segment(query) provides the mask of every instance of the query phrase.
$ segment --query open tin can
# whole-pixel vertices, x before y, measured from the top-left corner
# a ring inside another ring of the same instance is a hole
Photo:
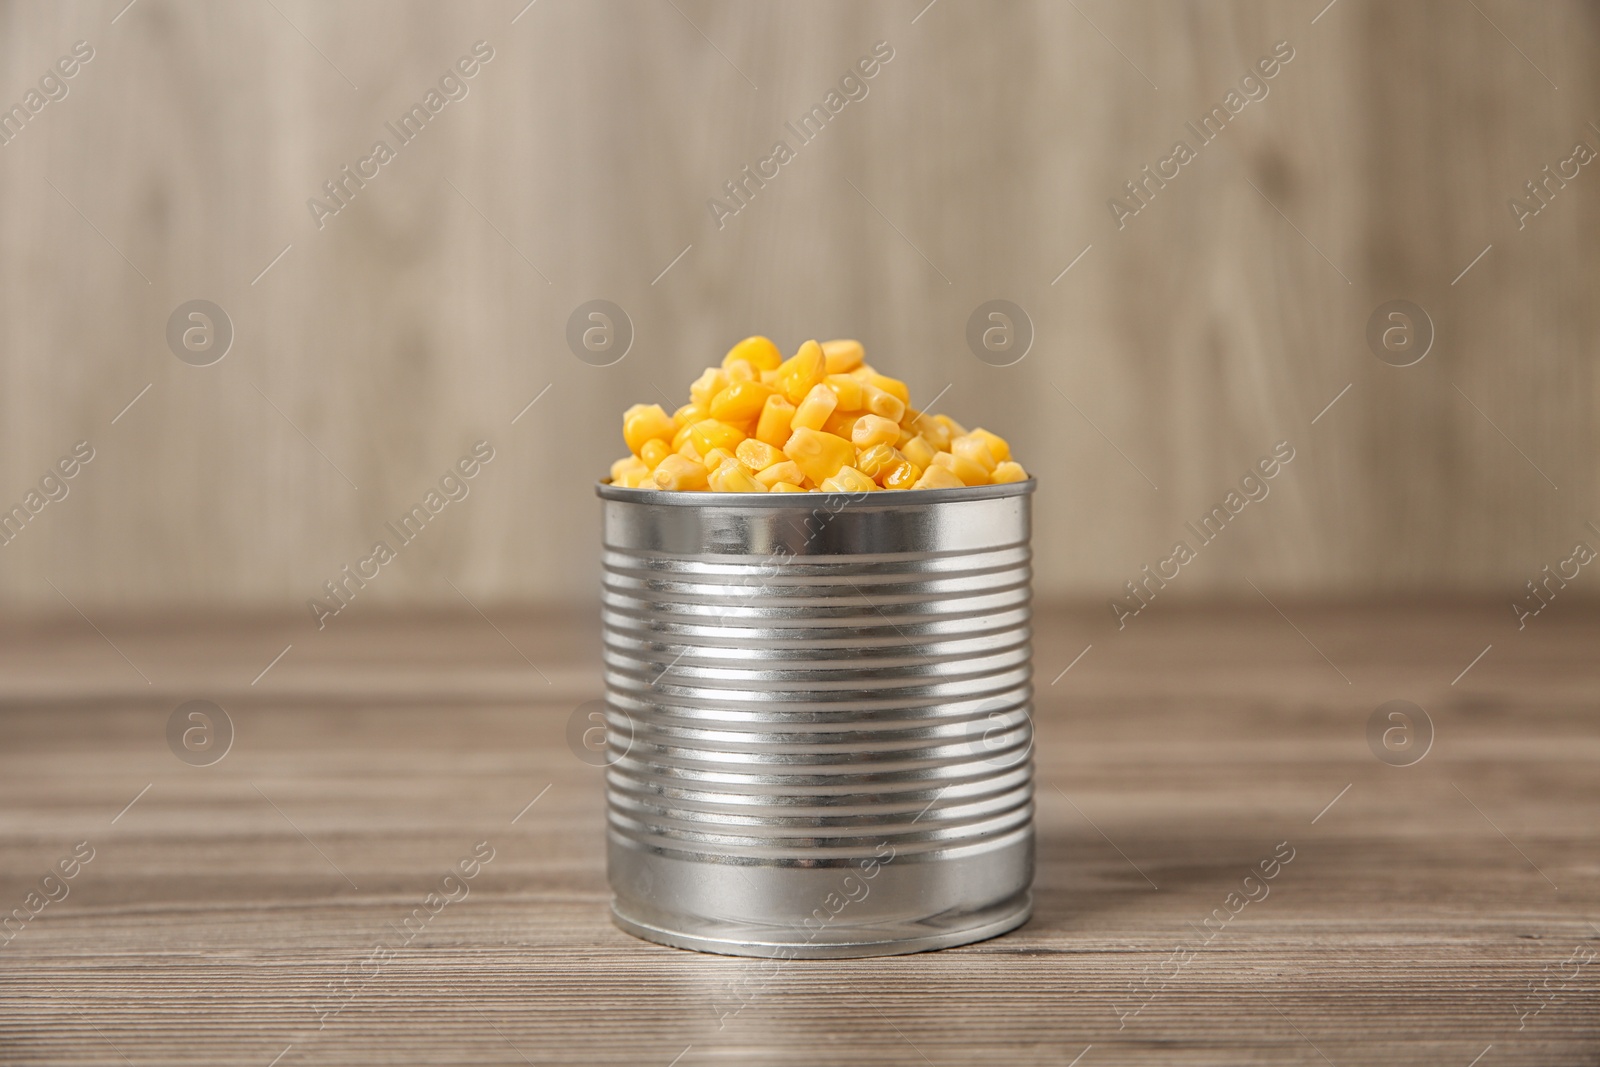
[[[641,938],[683,948],[737,955],[791,958],[857,957],[915,952],[971,943],[1009,931],[1030,918],[1033,869],[1030,481],[958,489],[761,495],[654,491],[602,485],[609,878],[616,924]]]

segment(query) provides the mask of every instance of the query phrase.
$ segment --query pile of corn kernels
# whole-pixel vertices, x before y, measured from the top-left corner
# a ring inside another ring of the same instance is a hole
[[[926,414],[909,407],[909,392],[904,382],[884,376],[865,363],[863,346],[856,340],[807,341],[787,361],[768,338],[754,335],[734,345],[718,367],[708,368],[690,387],[691,402],[669,415],[659,404],[633,405],[623,415],[623,435],[632,454],[611,465],[611,484],[630,488],[722,492],[860,492],[881,489],[934,489],[1016,482],[1028,477],[1002,438],[982,428],[969,431],[948,416]]]

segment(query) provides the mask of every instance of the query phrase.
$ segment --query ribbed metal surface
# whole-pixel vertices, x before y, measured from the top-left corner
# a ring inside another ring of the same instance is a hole
[[[608,713],[615,760],[608,769],[609,829],[614,851],[690,864],[778,868],[852,867],[886,854],[901,868],[1032,845],[1029,482],[948,496],[938,493],[870,494],[858,499],[791,495],[794,505],[747,504],[711,494],[663,494],[605,488],[603,613]]]

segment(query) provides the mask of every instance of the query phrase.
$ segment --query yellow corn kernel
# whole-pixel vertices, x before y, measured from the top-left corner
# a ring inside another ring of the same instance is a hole
[[[709,410],[693,403],[680,406],[673,414],[675,429],[679,429],[684,426],[710,417]]]
[[[657,404],[636,404],[626,410],[623,420],[623,432],[626,443],[634,454],[638,455],[645,442],[654,439],[671,439],[674,432],[674,420]]]
[[[767,492],[767,487],[753,478],[749,472],[738,462],[727,462],[711,471],[708,477],[708,484],[714,492]]]
[[[735,451],[737,459],[753,472],[758,472],[784,461],[785,457],[781,449],[754,438],[748,438],[739,443]]]
[[[937,451],[948,451],[953,436],[948,427],[931,416],[924,415],[918,422],[916,426],[917,433],[933,448]]]
[[[782,450],[813,481],[819,483],[855,460],[855,449],[849,441],[837,436],[813,429],[799,428],[794,431]]]
[[[863,410],[864,395],[861,382],[846,374],[836,374],[830,373],[824,378],[825,384],[836,393],[838,410],[853,412]]]
[[[764,384],[775,387],[778,379],[778,369],[760,371],[759,380]]]
[[[847,412],[835,410],[824,423],[821,428],[825,432],[830,433],[848,440],[853,440],[854,425],[861,416],[861,412]]]
[[[763,336],[756,335],[748,337],[734,345],[725,356],[722,363],[725,369],[735,360],[746,360],[758,371],[775,370],[782,361],[781,353],[775,343]]]
[[[881,480],[881,476],[890,468],[905,459],[893,446],[886,443],[880,443],[864,448],[859,448],[857,458],[853,466],[875,480]]]
[[[805,490],[799,485],[784,481],[779,481],[772,485],[769,491],[774,492],[804,492]]]
[[[701,462],[702,454],[692,441],[686,438],[678,448],[674,449],[674,454],[680,455],[696,462]]]
[[[875,490],[879,487],[863,472],[851,466],[842,466],[836,474],[822,481],[819,486],[821,491],[828,492],[861,493]]]
[[[860,366],[864,358],[864,349],[860,341],[840,339],[823,342],[821,346],[824,354],[828,374],[844,374]]]
[[[837,396],[825,383],[813,386],[796,408],[790,424],[793,429],[805,428],[815,430],[820,430],[837,405]]]
[[[1004,462],[1011,459],[1011,451],[1008,442],[1003,438],[985,429],[979,427],[972,430],[969,435],[981,438],[986,443],[997,462]]]
[[[876,445],[891,445],[898,440],[900,431],[898,423],[888,418],[873,414],[865,414],[857,419],[852,430],[851,440],[858,449],[869,449]]]
[[[613,484],[621,484],[628,475],[636,475],[641,472],[649,474],[649,468],[642,460],[635,456],[630,455],[614,462],[610,469],[610,477]]]
[[[976,462],[992,473],[999,461],[993,454],[987,442],[975,434],[969,434],[953,439],[951,443],[951,452],[956,455]]]
[[[754,473],[755,479],[770,489],[780,482],[788,482],[798,486],[805,481],[805,474],[797,464],[790,460],[785,459]]]
[[[965,427],[949,416],[942,414],[932,416],[933,420],[946,428],[952,439],[959,436],[965,436],[968,432]]]
[[[654,480],[658,488],[665,490],[687,491],[704,490],[708,484],[708,470],[702,463],[679,455],[671,455],[662,460],[654,472]]]
[[[962,487],[965,483],[947,468],[940,465],[934,465],[927,468],[911,487],[915,489],[937,489]]]
[[[1029,477],[1021,465],[1013,461],[1006,461],[997,465],[991,476],[993,484],[1001,484],[1025,480]]]
[[[863,383],[885,391],[899,399],[903,405],[909,405],[909,389],[903,381],[882,375],[868,366],[863,365],[851,374]]]
[[[912,488],[924,472],[908,459],[903,459],[882,473],[879,480],[885,489],[896,490],[903,490]]]
[[[725,362],[723,369],[730,384],[737,381],[754,381],[759,379],[759,371],[749,361],[742,359],[733,360]]]
[[[657,464],[671,452],[669,444],[661,439],[653,439],[646,442],[639,452],[640,458],[652,471]]]
[[[724,448],[718,447],[711,449],[706,453],[702,462],[710,472],[714,472],[725,463],[730,461],[737,462],[733,453]]]
[[[715,448],[723,448],[731,451],[747,436],[738,428],[715,419],[708,419],[694,424],[690,427],[688,440],[694,444],[703,456]]]
[[[787,399],[780,395],[775,394],[767,398],[760,414],[755,435],[760,441],[781,449],[787,441],[791,432],[791,423],[795,408]]]
[[[729,383],[726,373],[718,368],[708,368],[690,386],[691,399],[694,404],[709,411],[711,399]]]
[[[907,429],[902,425],[901,430],[895,443],[896,447],[903,450],[906,445],[917,435],[912,431]]]
[[[933,460],[938,451],[928,440],[919,434],[913,437],[903,445],[899,446],[904,455],[921,469],[925,469],[932,465]]]
[[[893,393],[871,384],[863,384],[863,408],[872,414],[887,418],[898,424],[905,411],[905,402]]]
[[[989,484],[991,480],[989,473],[982,465],[972,460],[947,452],[940,452],[934,457],[933,464],[950,471],[965,485],[971,486]]]
[[[822,382],[825,376],[825,360],[821,346],[815,340],[809,340],[801,345],[795,356],[781,364],[779,368],[778,387],[790,402],[798,405],[804,399],[814,386]]]
[[[736,380],[731,382],[714,396],[710,404],[711,417],[729,423],[749,421],[759,417],[766,400],[774,392],[771,388],[753,380]]]

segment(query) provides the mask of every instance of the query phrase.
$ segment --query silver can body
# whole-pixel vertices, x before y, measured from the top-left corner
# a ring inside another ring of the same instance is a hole
[[[1034,856],[1031,695],[1031,481],[953,490],[753,495],[659,492],[602,485],[609,877],[615,922],[630,934],[674,946],[728,954],[793,958],[873,956],[943,948],[996,936],[1029,919]]]

